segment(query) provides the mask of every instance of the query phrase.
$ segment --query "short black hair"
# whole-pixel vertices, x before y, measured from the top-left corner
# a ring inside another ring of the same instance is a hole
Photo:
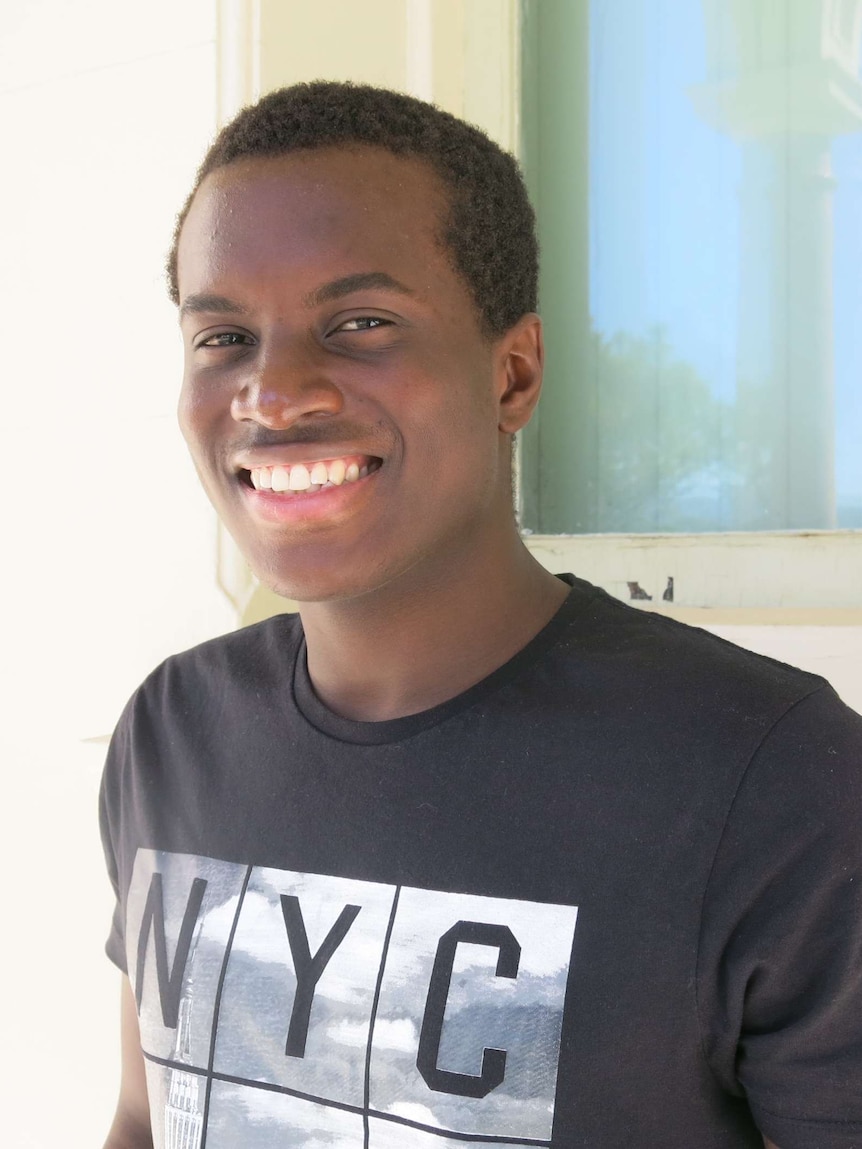
[[[240,159],[277,156],[300,150],[365,144],[383,148],[394,154],[424,160],[440,178],[449,197],[449,209],[442,226],[441,243],[450,254],[453,266],[470,288],[486,335],[500,335],[537,306],[538,252],[534,215],[517,162],[479,129],[426,102],[390,90],[350,83],[315,81],[275,90],[244,109],[219,132],[198,170],[192,190],[178,218],[166,269],[172,301],[178,302],[177,253],[179,235],[197,189],[207,175]]]

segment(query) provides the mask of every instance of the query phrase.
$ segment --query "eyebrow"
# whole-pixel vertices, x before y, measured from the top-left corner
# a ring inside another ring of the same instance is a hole
[[[349,275],[322,285],[304,297],[305,305],[311,307],[336,300],[359,290],[382,289],[412,296],[414,292],[384,271],[371,271]]]
[[[303,302],[307,308],[333,301],[360,290],[381,289],[408,295],[415,293],[386,272],[374,271],[353,274],[325,283],[304,296]],[[199,293],[186,296],[179,309],[180,320],[189,315],[205,313],[226,313],[240,315],[248,314],[247,309],[235,300],[214,293]]]
[[[179,317],[181,321],[186,315],[217,312],[243,315],[247,313],[245,308],[237,302],[226,297],[215,294],[201,293],[187,296],[183,301],[179,309]]]

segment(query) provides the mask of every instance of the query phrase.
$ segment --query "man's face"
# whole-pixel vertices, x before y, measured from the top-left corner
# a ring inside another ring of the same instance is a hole
[[[375,148],[321,150],[238,162],[207,177],[196,195],[181,234],[177,264],[186,365],[179,411],[182,428],[205,488],[253,569],[265,584],[292,598],[320,601],[366,594],[420,569],[454,578],[480,542],[510,518],[508,436],[501,429],[499,406],[506,373],[497,344],[483,338],[474,302],[436,239],[445,202],[437,178],[422,164]]]

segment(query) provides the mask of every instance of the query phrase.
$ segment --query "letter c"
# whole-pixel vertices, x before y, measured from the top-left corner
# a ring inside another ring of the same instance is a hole
[[[437,1065],[445,1012],[458,944],[462,942],[498,948],[496,977],[517,978],[521,948],[508,926],[460,920],[440,938],[432,971],[417,1053],[417,1068],[430,1089],[455,1095],[482,1098],[499,1086],[504,1079],[507,1054],[505,1050],[484,1047],[480,1074],[476,1076],[442,1069]]]

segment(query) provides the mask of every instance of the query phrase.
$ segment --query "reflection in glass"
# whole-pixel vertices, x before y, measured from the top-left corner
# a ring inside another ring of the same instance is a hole
[[[823,529],[862,526],[862,84],[859,80],[862,0],[589,0],[526,0],[524,39],[524,161],[537,209],[543,252],[542,311],[546,321],[549,366],[543,412],[523,437],[524,526],[543,532]]]

